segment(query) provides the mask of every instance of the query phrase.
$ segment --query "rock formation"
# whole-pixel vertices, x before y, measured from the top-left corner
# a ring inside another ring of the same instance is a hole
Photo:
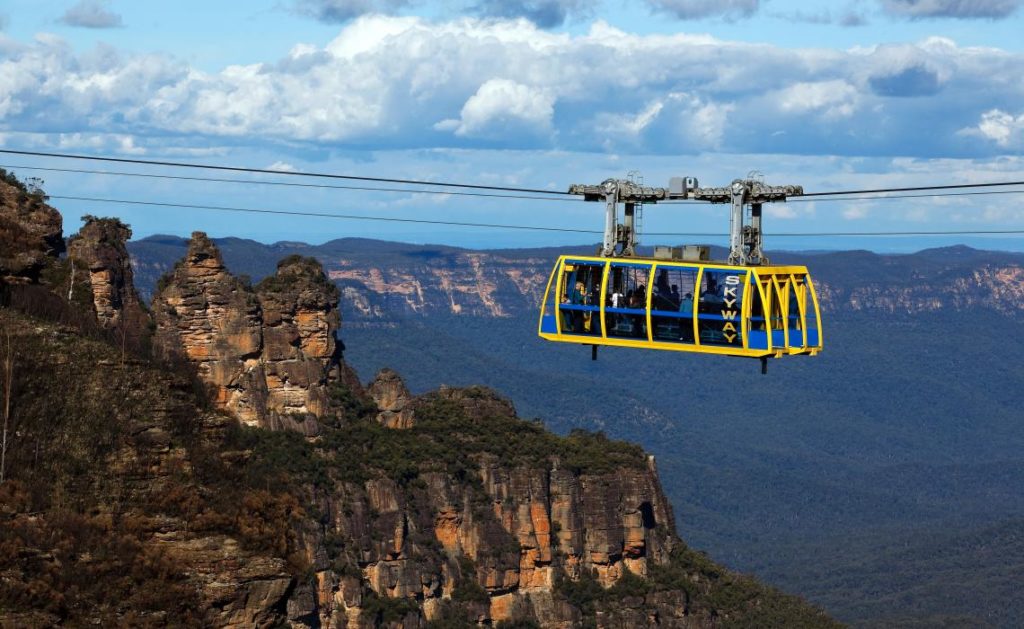
[[[192,237],[187,254],[154,297],[152,309],[156,325],[155,342],[166,355],[181,355],[196,365],[200,376],[212,387],[215,405],[234,413],[245,423],[256,424],[265,416],[265,382],[260,369],[262,345],[261,308],[252,290],[228,272],[215,245],[203,232],[195,232]]]
[[[204,233],[195,232],[186,256],[159,287],[153,301],[157,345],[169,354],[180,354],[197,365],[200,377],[213,388],[216,406],[232,412],[247,424],[296,429],[302,432],[316,431],[316,422],[304,422],[305,416],[321,417],[327,410],[329,374],[336,365],[335,333],[341,321],[337,310],[338,290],[325,278],[319,264],[314,259],[291,257],[281,262],[276,275],[267,278],[254,290],[227,271],[218,249]]]
[[[382,371],[366,392],[339,356],[337,290],[314,259],[289,257],[255,289],[228,273],[214,244],[197,231],[184,258],[160,285],[153,303],[156,348],[192,364],[161,364],[125,355],[101,335],[84,338],[62,323],[0,307],[0,324],[17,350],[13,389],[19,424],[6,453],[10,474],[0,486],[0,626],[165,626],[362,628],[491,625],[506,621],[549,627],[718,627],[724,620],[755,627],[761,604],[774,615],[770,624],[828,625],[821,612],[762,586],[743,582],[684,547],[651,459],[637,447],[593,434],[551,435],[537,422],[520,421],[511,402],[486,388],[444,389],[413,398],[395,372]],[[127,230],[118,222],[92,220],[76,240],[72,254],[89,266],[94,306],[101,321],[123,320],[132,297],[131,277],[121,253]],[[240,427],[228,414],[209,411],[191,385],[193,367],[213,389],[216,405],[257,428]]]
[[[37,189],[31,189],[0,168],[0,259],[0,280],[11,282],[37,282],[40,273],[49,260],[56,259],[64,250],[61,214],[57,210],[47,204],[45,195]]]
[[[73,281],[77,283],[80,274],[84,275],[85,285],[77,288],[91,291],[96,318],[102,327],[111,328],[123,325],[134,330],[144,329],[148,318],[134,285],[132,268],[126,245],[132,234],[130,227],[115,218],[100,218],[85,215],[83,225],[79,232],[69,239],[68,250],[71,271],[74,275]],[[71,290],[75,290],[76,286],[72,285]]]
[[[325,277],[320,265],[315,259],[292,256],[279,263],[276,275],[268,277],[256,287],[257,298],[262,308],[263,347],[261,357],[267,392],[267,409],[281,416],[308,414],[321,418],[327,412],[328,398],[326,387],[329,371],[334,367],[336,347],[335,333],[341,323],[338,307],[339,290]]]
[[[377,416],[377,421],[388,428],[403,429],[411,428],[414,424],[414,411],[411,403],[412,397],[398,373],[390,369],[384,368],[377,374],[367,391],[380,410]]]

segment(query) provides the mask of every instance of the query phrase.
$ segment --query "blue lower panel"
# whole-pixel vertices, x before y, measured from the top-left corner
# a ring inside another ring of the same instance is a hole
[[[789,346],[792,348],[799,348],[804,347],[803,342],[803,330],[793,327],[789,328],[789,329]]]
[[[767,332],[762,330],[763,331],[750,331],[748,337],[748,347],[751,349],[768,349],[768,339]]]
[[[542,317],[541,326],[541,332],[553,334],[557,334],[557,328],[556,321],[554,315],[547,314]]]
[[[772,330],[772,344],[774,348],[783,348],[786,346],[785,342],[785,338],[784,331],[780,330]]]
[[[814,329],[808,329],[807,332],[808,346],[813,347],[817,346],[819,343],[819,339],[818,330]]]

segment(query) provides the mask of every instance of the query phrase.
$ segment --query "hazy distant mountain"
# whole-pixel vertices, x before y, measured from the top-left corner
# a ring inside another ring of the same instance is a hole
[[[443,246],[426,246],[361,239],[339,239],[320,245],[285,242],[268,245],[245,239],[227,238],[216,240],[231,268],[237,273],[246,274],[257,280],[273,272],[277,259],[293,253],[317,257],[344,293],[342,307],[346,315],[374,319],[443,314],[509,316],[536,309],[556,256],[562,253],[593,253],[593,247],[477,251]],[[1005,313],[1024,312],[1024,254],[976,250],[961,245],[904,255],[881,255],[863,251],[803,254],[786,252],[771,256],[775,262],[809,265],[826,311],[863,310],[912,313],[980,307]],[[184,254],[186,240],[170,236],[154,236],[131,243],[139,285],[147,295],[157,278]]]

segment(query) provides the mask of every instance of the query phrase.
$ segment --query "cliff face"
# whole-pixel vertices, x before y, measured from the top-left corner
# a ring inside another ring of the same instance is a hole
[[[304,414],[323,416],[327,407],[326,388],[330,371],[335,365],[335,332],[339,325],[336,288],[324,280],[322,271],[316,262],[292,257],[281,263],[275,276],[267,278],[254,290],[228,272],[216,246],[201,232],[194,233],[186,257],[178,264],[155,295],[152,306],[158,346],[168,355],[181,355],[197,366],[200,376],[213,387],[216,405],[237,415],[243,422],[253,425],[307,429],[314,426],[295,419]]]
[[[320,266],[315,260],[291,256],[280,263],[276,275],[267,278],[257,286],[256,295],[262,309],[262,328],[263,346],[261,357],[268,395],[267,406],[270,411],[282,416],[308,413],[321,418],[328,412],[327,386],[329,373],[336,365],[336,333],[340,324],[337,288],[326,279]]]
[[[113,328],[123,324],[137,330],[146,327],[148,316],[135,289],[131,264],[126,244],[132,233],[129,227],[117,219],[102,219],[86,215],[84,224],[78,233],[69,239],[67,256],[71,259],[69,271],[74,275],[72,282],[77,283],[80,269],[85,275],[85,289],[91,292],[94,310],[98,323],[105,328]],[[76,286],[72,285],[69,290],[74,291]]]
[[[153,302],[155,356],[148,345],[117,347],[90,322],[64,318],[62,309],[0,307],[4,395],[11,395],[13,414],[4,413],[7,446],[0,475],[0,626],[98,625],[102,626],[365,627],[488,626],[505,620],[549,627],[715,627],[722,620],[829,625],[827,618],[802,602],[726,572],[684,547],[653,464],[640,448],[587,432],[555,437],[538,423],[519,420],[511,403],[486,388],[448,389],[413,398],[396,372],[382,371],[366,391],[339,356],[337,292],[315,260],[289,256],[254,289],[226,271],[220,253],[203,233],[195,233],[185,257],[161,284]],[[127,227],[111,219],[91,219],[72,243],[72,257],[89,269],[89,304],[104,327],[122,325],[138,305],[124,253]]]
[[[41,191],[33,191],[0,169],[0,244],[0,279],[13,282],[36,281],[45,265],[64,251],[62,217],[58,211],[45,203],[45,198]]]
[[[396,314],[447,314],[502,317],[510,316],[527,304],[539,304],[551,267],[551,260],[539,257],[519,258],[480,252],[468,252],[405,260],[395,264],[380,265],[363,259],[331,259],[328,263],[328,276],[342,287],[344,300],[354,313],[363,318],[378,318]]]
[[[263,413],[263,402],[266,398],[265,383],[259,376],[259,361],[262,349],[261,308],[252,291],[228,272],[215,245],[201,231],[193,234],[185,259],[176,267],[166,285],[159,289],[152,302],[152,309],[156,326],[155,343],[168,355],[180,354],[196,365],[200,376],[214,389],[213,398],[218,407],[234,412],[243,422],[258,423]]]
[[[315,246],[287,243],[269,245],[227,238],[222,244],[229,263],[243,265],[254,274],[271,271],[276,260],[294,250],[321,260],[327,274],[341,288],[343,309],[350,322],[425,316],[534,317],[555,260],[562,253],[593,254],[593,249],[582,247],[529,250],[479,251],[346,239]],[[951,247],[903,255],[880,255],[860,250],[822,254],[772,254],[774,263],[807,265],[810,270],[826,313],[854,311],[910,315],[935,311],[954,312],[982,309],[1012,316],[1024,313],[1024,254]],[[166,238],[133,242],[138,267],[148,285],[182,248],[181,240]],[[712,255],[722,257],[721,249]]]
[[[516,417],[510,402],[483,388],[447,389],[408,400],[418,419],[405,431],[381,427],[372,406],[324,424],[319,437],[241,427],[225,415],[198,410],[182,372],[137,360],[118,360],[118,349],[0,308],[0,324],[11,333],[21,368],[14,374],[21,425],[8,455],[9,473],[0,490],[0,624],[13,626],[92,625],[358,628],[492,625],[506,619],[547,627],[718,627],[721,621],[831,627],[826,617],[804,604],[716,567],[680,542],[651,459],[634,446],[582,433],[562,439]],[[46,363],[51,370],[30,369],[29,365]],[[351,390],[349,402],[366,399]]]

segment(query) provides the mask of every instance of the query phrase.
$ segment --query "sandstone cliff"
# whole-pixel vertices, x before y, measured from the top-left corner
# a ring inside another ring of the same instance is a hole
[[[90,291],[97,321],[103,328],[113,328],[123,325],[138,330],[146,327],[148,316],[135,288],[130,259],[126,245],[132,233],[129,227],[117,219],[85,216],[83,227],[68,241],[69,272],[73,274],[69,287],[72,297],[81,273],[85,284],[77,289]]]
[[[652,459],[638,447],[582,431],[558,438],[537,422],[521,421],[509,401],[485,388],[449,389],[413,397],[395,372],[382,371],[366,391],[339,356],[337,292],[314,260],[291,256],[254,289],[226,271],[220,253],[204,234],[195,233],[186,256],[161,285],[153,303],[156,353],[144,345],[127,349],[56,308],[26,309],[20,301],[0,308],[4,392],[14,413],[4,412],[5,449],[0,468],[0,626],[100,625],[105,626],[328,627],[465,627],[510,622],[529,627],[715,627],[725,622],[830,626],[819,610],[713,565],[680,541]],[[124,321],[136,301],[123,251],[127,228],[116,221],[92,219],[74,241],[71,254],[90,270],[87,306],[104,327]]]
[[[46,264],[64,251],[61,213],[44,202],[46,198],[42,191],[30,188],[0,168],[0,249],[0,280],[19,282],[36,281]]]
[[[327,409],[327,384],[336,365],[336,331],[339,325],[336,288],[325,279],[318,262],[295,257],[283,260],[274,276],[266,278],[255,290],[228,272],[216,246],[200,231],[193,236],[186,256],[164,280],[152,303],[157,346],[167,355],[181,355],[196,365],[200,375],[213,389],[216,406],[231,412],[247,424],[291,428],[306,432],[315,430],[316,422],[303,422],[304,415],[323,416]]]
[[[20,367],[15,374],[20,427],[8,456],[9,471],[0,496],[0,626],[95,625],[257,627],[466,627],[515,621],[526,627],[716,627],[728,622],[782,626],[832,626],[823,615],[803,603],[717,567],[680,541],[652,462],[638,447],[584,433],[556,438],[537,423],[518,420],[510,403],[485,388],[446,389],[410,400],[417,420],[408,430],[392,430],[377,423],[378,409],[353,390],[330,398],[348,404],[347,420],[334,408],[314,440],[295,432],[243,427],[223,414],[202,411],[184,372],[142,360],[120,361],[118,348],[81,338],[73,331],[0,308],[0,325],[11,332]]]

